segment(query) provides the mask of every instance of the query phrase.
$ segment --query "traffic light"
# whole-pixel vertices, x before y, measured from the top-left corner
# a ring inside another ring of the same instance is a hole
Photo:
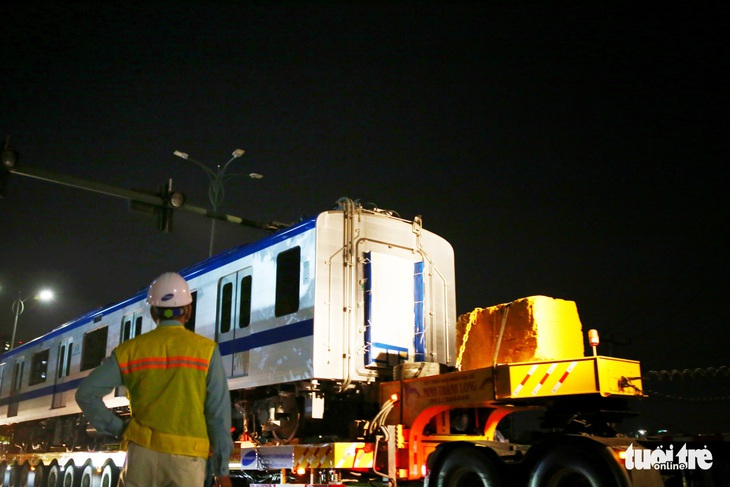
[[[185,196],[181,193],[172,190],[172,180],[169,180],[167,184],[162,185],[157,192],[137,189],[133,191],[136,195],[143,196],[138,199],[133,197],[129,199],[130,209],[136,212],[148,214],[156,218],[157,230],[167,233],[171,233],[173,229],[173,210],[184,207],[185,201]]]
[[[170,179],[167,184],[161,186],[159,197],[163,200],[164,206],[156,208],[157,214],[157,226],[158,230],[167,233],[171,233],[173,229],[173,210],[183,206],[185,201],[185,197],[182,193],[176,192],[172,190],[172,180]]]

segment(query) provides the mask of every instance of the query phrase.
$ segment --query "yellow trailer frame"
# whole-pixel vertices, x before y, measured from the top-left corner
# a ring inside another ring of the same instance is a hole
[[[497,425],[506,416],[517,411],[546,407],[555,397],[608,396],[631,397],[643,395],[639,362],[611,357],[593,356],[567,359],[501,364],[496,366],[386,382],[380,385],[380,395],[383,408],[379,425],[388,428],[390,438],[380,443],[358,442],[260,446],[243,444],[240,453],[241,467],[245,470],[287,470],[307,472],[326,470],[375,470],[385,467],[398,479],[418,480],[424,477],[426,461],[429,455],[445,442],[463,441],[488,445],[499,455],[514,454],[514,445],[495,441]],[[490,410],[481,430],[474,434],[454,434],[451,429],[450,411],[460,408],[486,408]],[[385,465],[378,461],[378,450],[388,448],[388,460]]]
[[[422,478],[425,464],[429,454],[445,441],[494,442],[497,425],[508,414],[521,410],[544,407],[556,397],[596,395],[603,397],[616,396],[634,397],[643,395],[639,362],[602,356],[580,358],[505,364],[477,369],[389,382],[381,384],[381,398],[389,398],[390,412],[384,420],[384,425],[397,425],[402,428],[403,448],[397,458],[406,458],[407,467],[398,469],[398,478],[417,479]],[[449,411],[459,408],[492,408],[480,435],[460,435],[451,433]]]

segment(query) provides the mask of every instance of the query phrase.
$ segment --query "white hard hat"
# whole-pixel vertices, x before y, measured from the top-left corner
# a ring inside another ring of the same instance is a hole
[[[177,273],[171,272],[167,272],[162,274],[152,282],[149,289],[147,299],[148,304],[155,307],[174,308],[181,307],[192,303],[192,299],[188,285],[185,279]]]

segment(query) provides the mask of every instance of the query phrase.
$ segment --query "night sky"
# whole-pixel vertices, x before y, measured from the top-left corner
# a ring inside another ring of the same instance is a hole
[[[7,2],[1,8],[0,126],[24,165],[130,189],[155,191],[169,179],[195,206],[210,207],[203,169],[172,155],[177,149],[214,168],[239,147],[247,153],[231,164],[230,172],[264,174],[259,181],[238,176],[227,183],[222,211],[253,220],[293,222],[331,208],[343,195],[396,212],[406,219],[422,214],[425,227],[449,239],[456,252],[458,313],[538,294],[575,300],[585,329],[597,328],[605,339],[598,352],[642,361],[644,371],[728,366],[728,335],[728,134],[728,6],[722,3],[670,8],[666,3],[583,2],[557,7],[538,2],[499,4],[482,2],[149,2],[145,7],[81,2],[61,5]],[[207,257],[210,220],[178,211],[171,234],[157,232],[152,217],[130,211],[126,201],[13,174],[0,201],[0,332],[12,333],[11,303],[19,291],[26,297],[45,285],[59,294],[54,305],[29,304],[19,323],[18,338],[28,340],[86,312],[129,296],[164,271],[183,268]],[[729,401],[702,402],[650,399],[641,404],[647,426],[699,432],[730,430],[724,414]],[[646,384],[647,388],[680,396],[730,396],[730,379],[725,376]],[[218,222],[216,251],[266,236],[259,230]]]

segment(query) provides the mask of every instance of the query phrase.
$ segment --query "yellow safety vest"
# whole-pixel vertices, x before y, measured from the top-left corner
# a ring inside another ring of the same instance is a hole
[[[132,419],[123,435],[125,444],[130,441],[147,448],[166,453],[208,458],[210,447],[204,415],[206,391],[206,378],[210,362],[216,343],[180,326],[165,325],[121,344],[115,352],[130,403]]]

